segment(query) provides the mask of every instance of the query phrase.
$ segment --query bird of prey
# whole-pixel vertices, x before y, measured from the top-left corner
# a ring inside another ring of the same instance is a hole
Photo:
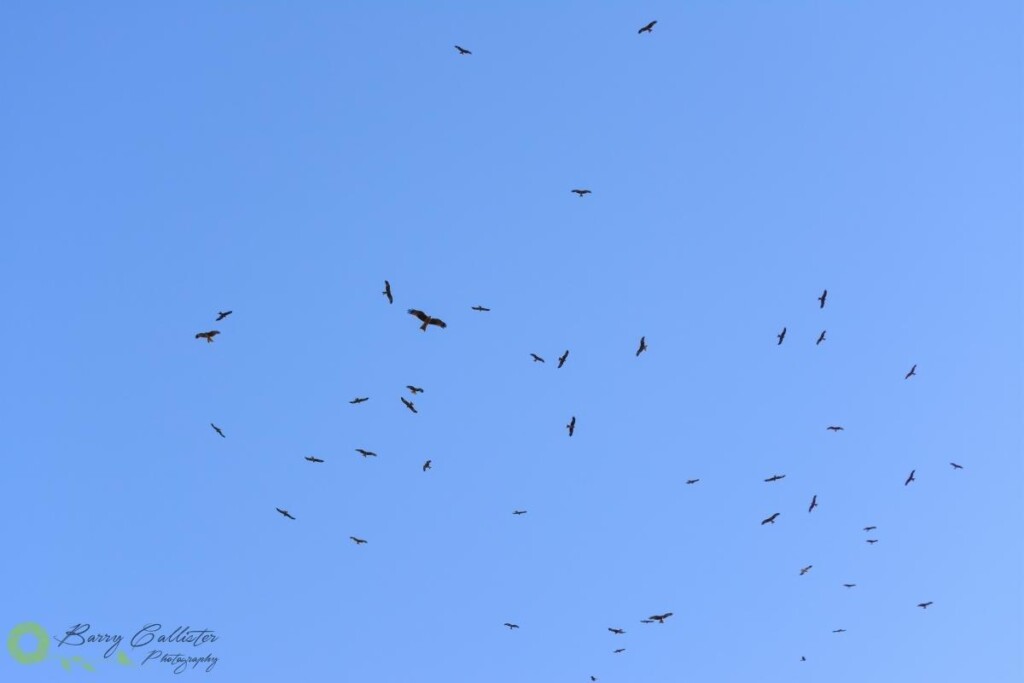
[[[591,190],[587,189],[574,189],[570,191],[577,194],[580,198],[588,194],[592,194]]]
[[[423,465],[422,468],[424,472],[425,472],[430,469],[431,469],[431,465],[432,461],[428,459]]]
[[[558,364],[557,368],[561,368],[567,360],[569,354],[569,350],[567,349],[562,356],[558,357]]]
[[[663,624],[665,620],[669,617],[673,615],[673,613],[670,612],[658,615],[653,615],[647,618],[649,619]]]
[[[196,339],[205,338],[209,344],[214,341],[213,337],[221,333],[217,330],[212,330],[205,332],[197,333],[195,336]]]
[[[641,623],[647,624],[654,623],[654,621],[649,619],[644,619],[640,621],[642,622]]]
[[[806,574],[811,569],[813,565],[808,565],[800,570],[800,575],[802,576]]]
[[[868,527],[864,527],[863,531],[868,532],[877,529],[877,526],[866,526]]]
[[[777,335],[778,340],[778,344],[776,345],[781,345],[783,342],[787,329],[785,326],[782,331]]]
[[[647,346],[645,341],[645,337],[642,336],[640,342],[638,350],[636,352],[637,357],[643,352],[647,350]]]
[[[357,545],[362,544],[366,544],[367,542],[366,540],[362,539],[352,536],[350,536],[350,539],[354,541]]]
[[[573,435],[575,427],[576,419],[574,415],[566,426],[568,430],[570,438]]]
[[[772,482],[780,480],[786,476],[787,475],[773,475],[773,476],[764,480],[766,482]]]
[[[834,633],[842,633],[846,631],[845,629],[837,629],[832,631]]]
[[[408,409],[414,413],[418,413],[413,403],[407,400],[403,397],[400,397],[402,402]]]
[[[609,627],[607,630],[613,633],[613,634],[620,635],[625,633],[625,631],[621,629],[613,628]]]
[[[909,484],[911,482],[916,480],[914,476],[916,470],[912,470],[905,482],[905,486]]]
[[[520,515],[525,514],[528,512],[525,510],[514,510],[512,514],[516,515]]]
[[[687,485],[691,485],[696,483],[700,481],[699,477],[696,479],[689,479],[685,482]]]
[[[591,674],[590,679],[592,682],[596,682],[598,680],[594,675],[593,677]]]
[[[517,629],[520,627],[516,624],[514,624],[506,622],[505,624],[504,622],[504,626],[508,627],[510,630]]]
[[[878,542],[878,540],[876,539],[867,539],[866,542],[870,544],[874,544]]]
[[[658,20],[654,20],[649,23],[643,27],[638,31],[638,34],[641,34],[645,32],[652,33],[652,29],[656,24]]]
[[[389,304],[393,304],[393,297],[390,284],[388,280],[384,280],[385,288],[382,293],[388,300]]]
[[[825,289],[822,294],[818,299],[820,303],[820,308],[824,308],[826,298],[828,293],[827,289]]]
[[[812,510],[818,506],[816,498],[816,494],[812,496],[812,500],[808,509],[809,514]]]
[[[818,345],[825,340],[826,330],[823,330],[819,336],[816,342],[816,345]]]
[[[351,401],[350,400],[350,404],[358,404],[369,400],[369,397],[358,397]]]
[[[777,512],[762,521],[761,525],[769,524],[770,523],[774,525],[776,518],[781,514]]]
[[[215,322],[219,322],[234,312],[230,310],[229,311],[225,311],[223,312],[219,311],[218,313],[218,317],[216,318]]]
[[[925,609],[933,603],[932,601],[931,601],[923,603],[919,603],[917,606],[923,609]]]
[[[614,649],[613,653],[617,654],[621,653],[625,651],[625,648],[619,648],[615,650]]]
[[[354,450],[364,457],[377,457],[377,454],[374,452],[365,450],[360,448],[357,448]]]
[[[317,458],[313,456],[306,456],[305,460],[316,463],[321,463],[325,461],[322,459]]]
[[[909,379],[911,377],[916,375],[916,363],[911,369],[905,376],[905,379]]]
[[[856,586],[856,584],[848,583],[843,583],[845,584],[841,584],[846,588],[851,588]]]
[[[279,513],[288,518],[294,520],[295,518],[286,510],[281,509],[279,508],[275,508]]]
[[[950,464],[953,468],[954,469],[963,469],[963,466],[958,464],[954,462],[950,462]]]
[[[530,353],[531,357],[532,357],[534,362],[539,362],[543,363],[546,362],[543,358],[537,355],[538,354]]]
[[[408,313],[418,318],[422,323],[420,328],[422,331],[426,331],[428,325],[434,325],[445,329],[448,325],[438,318],[434,318],[419,310],[413,309],[408,309]]]
[[[826,428],[827,430],[836,432],[845,430],[844,429],[844,427],[840,426],[830,426]]]
[[[457,45],[453,46],[458,50],[460,55],[470,55],[473,53],[472,52],[468,50]]]
[[[802,662],[806,661],[806,657],[805,656],[801,656],[801,660]]]
[[[481,306],[477,305],[470,308],[475,311],[485,312],[489,312],[491,309]]]
[[[408,384],[406,388],[410,390],[410,392],[414,395],[418,393],[423,393],[424,389],[417,387]]]
[[[222,438],[226,438],[222,430],[213,423],[210,423],[210,425]]]

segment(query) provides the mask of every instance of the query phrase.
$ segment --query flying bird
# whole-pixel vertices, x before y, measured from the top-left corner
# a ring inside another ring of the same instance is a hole
[[[816,342],[816,345],[818,345],[825,340],[826,330],[823,330],[819,336]]]
[[[916,480],[914,476],[916,470],[912,470],[905,482],[905,486],[909,484],[911,482]]]
[[[625,631],[621,629],[613,628],[609,627],[607,630],[617,635],[625,634]]]
[[[809,572],[813,565],[808,565],[800,570],[800,575],[802,576]]]
[[[954,469],[963,469],[963,466],[958,464],[954,462],[950,462],[950,464],[953,468]]]
[[[369,397],[358,397],[351,401],[350,400],[350,404],[358,404],[369,400]]]
[[[816,494],[812,496],[812,500],[808,509],[809,514],[812,510],[818,506],[816,498]]]
[[[640,622],[646,624],[655,623],[653,620],[645,619],[644,619]]]
[[[407,400],[403,397],[400,397],[402,402],[408,409],[414,413],[418,413],[413,403]]]
[[[874,544],[878,542],[878,539],[868,539],[865,541],[869,544]]]
[[[384,280],[385,288],[382,293],[388,300],[389,304],[393,304],[393,297],[392,293],[391,286],[388,280]]]
[[[613,653],[617,654],[621,653],[625,651],[625,648],[619,648],[615,650],[614,649]]]
[[[843,583],[845,584],[841,584],[846,588],[851,588],[856,586],[856,584],[848,583]]]
[[[905,376],[905,379],[909,379],[911,377],[916,375],[916,363],[911,369]]]
[[[570,438],[573,435],[575,427],[576,419],[574,415],[566,426],[568,430]]]
[[[837,629],[832,631],[834,633],[842,633],[846,631],[845,629]]]
[[[205,332],[197,333],[195,336],[196,339],[205,338],[209,344],[214,341],[213,337],[221,333],[217,330],[212,330]]]
[[[434,318],[421,311],[414,309],[408,309],[408,313],[418,318],[422,323],[420,328],[422,331],[426,331],[428,325],[434,325],[445,329],[448,325],[438,318]]]
[[[645,337],[642,336],[640,342],[639,347],[637,350],[635,355],[638,357],[641,353],[647,350],[647,346],[645,341]]]
[[[218,316],[214,322],[218,322],[224,319],[233,313],[234,312],[230,310],[228,311],[220,312],[219,310],[218,315]]]
[[[517,629],[520,627],[516,624],[514,624],[506,622],[505,624],[504,622],[504,626],[508,627],[510,630]]]
[[[577,194],[580,198],[588,194],[592,194],[591,190],[587,189],[574,189],[570,191]]]
[[[569,355],[569,350],[567,349],[563,355],[558,358],[558,364],[557,368],[561,368],[566,361]]]
[[[786,334],[787,329],[785,326],[782,331],[777,335],[778,340],[778,344],[776,345],[780,345],[782,344]]]
[[[430,469],[431,469],[431,465],[432,461],[428,459],[422,466],[422,470],[425,472]]]
[[[374,452],[365,450],[360,448],[357,448],[354,450],[364,457],[377,457],[377,454]]]
[[[802,662],[806,661],[806,657],[805,656],[801,656],[801,660]]]
[[[878,528],[875,526],[866,526],[868,527],[864,527],[863,531],[868,532],[869,532]]]
[[[210,423],[210,425],[222,438],[226,438],[222,430],[213,423]]]
[[[526,514],[528,512],[525,510],[513,510],[515,511],[511,514],[518,515]]]
[[[777,481],[783,479],[787,475],[773,475],[773,476],[764,480],[766,482],[772,482]]]
[[[295,519],[287,510],[283,510],[279,508],[275,508],[279,513],[288,518],[293,520]]]
[[[530,353],[531,357],[532,357],[534,362],[539,362],[543,363],[546,362],[543,358],[537,355],[538,354]]]
[[[689,479],[685,482],[687,485],[691,485],[696,483],[700,481],[699,477],[696,479]]]
[[[826,298],[828,293],[828,289],[825,289],[822,294],[818,299],[820,303],[820,308],[824,308]]]
[[[777,512],[762,521],[761,525],[769,524],[770,523],[774,525],[776,518],[781,514]]]
[[[598,680],[594,675],[593,677],[591,674],[590,679],[592,682],[596,682]]]
[[[472,52],[468,50],[457,45],[453,46],[458,50],[460,55],[470,55],[473,53]]]
[[[491,309],[481,306],[477,305],[470,308],[475,311],[485,312],[489,312]]]
[[[663,624],[665,620],[674,614],[672,612],[668,612],[660,615],[653,615],[647,618],[649,619]]]
[[[928,609],[926,608],[934,603],[930,601],[923,603],[919,603],[917,606],[923,609]]]
[[[350,539],[354,541],[356,545],[362,544],[366,544],[367,542],[366,540],[362,539],[352,536],[350,536]]]
[[[416,387],[412,385],[407,385],[406,388],[410,390],[410,392],[414,395],[418,393],[423,393],[424,390],[422,388]]]
[[[641,34],[645,32],[652,33],[652,29],[656,24],[658,20],[654,20],[649,23],[640,29],[639,28],[638,34]]]
[[[306,456],[305,460],[316,463],[321,463],[325,461],[322,459],[317,458],[313,456]]]
[[[826,428],[827,430],[836,432],[845,430],[844,429],[844,427],[840,426],[830,426]]]

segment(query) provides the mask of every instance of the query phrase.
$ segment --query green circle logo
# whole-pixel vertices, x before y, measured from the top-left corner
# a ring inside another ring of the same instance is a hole
[[[33,664],[45,660],[49,646],[49,636],[41,626],[34,622],[24,622],[14,627],[10,632],[7,643],[8,652],[21,664]],[[22,636],[30,634],[36,637],[37,645],[34,651],[28,652],[21,649],[19,642]]]

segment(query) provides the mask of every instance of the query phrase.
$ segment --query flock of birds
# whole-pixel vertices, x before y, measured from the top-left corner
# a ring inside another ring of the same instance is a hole
[[[425,333],[431,325],[443,330],[448,327],[444,321],[421,310],[409,308],[406,312],[420,322],[419,329]],[[664,624],[674,613],[667,612],[640,619],[643,624]],[[196,333],[194,337],[212,344],[221,331],[213,329],[208,331]],[[393,304],[395,299],[390,281],[385,280],[383,294],[389,304]],[[759,523],[763,526],[775,524],[782,513],[774,512]],[[635,355],[639,356],[648,350],[646,336],[641,336]],[[413,402],[404,396],[400,396],[401,403],[412,413],[418,412]],[[576,432],[576,416],[571,416],[566,428],[570,438]],[[354,451],[363,458],[377,457],[377,453],[357,447]],[[575,188],[570,191],[582,198],[593,193],[589,188]],[[657,21],[652,21],[639,29],[638,34],[652,33]],[[828,292],[826,288],[817,299],[820,309],[825,308]],[[425,392],[423,388],[408,384],[406,388],[412,396]],[[774,474],[763,481],[767,483],[774,483],[785,478],[786,474]],[[788,333],[785,325],[777,336],[777,345],[782,345]],[[818,507],[818,496],[814,494],[807,509],[810,514]],[[357,396],[348,403],[355,405],[371,400],[369,396]],[[558,368],[562,368],[567,361],[570,353],[568,349],[558,359]],[[627,634],[623,628],[608,627],[607,631],[616,636]],[[287,509],[275,508],[278,513],[290,520],[296,519]],[[218,311],[216,322],[224,321],[233,311]],[[532,351],[529,355],[534,363],[546,363],[545,359]],[[911,471],[904,482],[905,487],[915,481],[916,469]],[[357,546],[369,543],[366,539],[350,536],[350,540]],[[917,375],[916,363],[904,376],[905,381]],[[827,330],[822,330],[815,342],[816,346],[825,342]],[[323,459],[307,455],[304,460],[315,464],[324,463]],[[844,426],[830,425],[825,428],[834,433],[844,431]],[[221,438],[226,438],[223,430],[214,423],[209,424]],[[810,572],[814,565],[808,565],[799,569],[799,575],[803,576]],[[475,305],[470,309],[477,312],[490,312],[491,308]],[[472,55],[472,51],[456,45],[456,49],[460,55]],[[517,623],[505,622],[504,626],[511,631],[521,628]],[[432,461],[428,459],[422,464],[422,472],[431,470]],[[926,609],[932,605],[932,600],[916,604],[919,608]],[[516,509],[511,513],[517,517],[526,514],[528,510]],[[700,482],[699,478],[685,480],[685,485],[694,485]],[[873,525],[863,527],[863,532],[870,533],[878,528]],[[614,655],[624,653],[627,648],[620,647],[613,650]],[[878,544],[878,538],[869,538],[865,541],[870,545]],[[855,588],[857,583],[843,583],[842,587],[849,589]],[[961,464],[949,462],[954,470],[964,469]],[[836,628],[831,633],[838,634],[846,632],[845,628]],[[597,681],[597,677],[590,675],[590,681]],[[801,656],[799,661],[806,661],[806,657]]]

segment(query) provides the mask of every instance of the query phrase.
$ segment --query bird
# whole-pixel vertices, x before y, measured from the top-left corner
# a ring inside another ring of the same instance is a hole
[[[295,518],[286,510],[281,509],[279,508],[275,508],[279,513],[288,518],[294,520]]]
[[[801,660],[802,662],[806,661],[806,657],[805,656],[801,656]]]
[[[647,618],[649,619],[663,624],[665,620],[674,614],[671,612],[658,615],[653,615]]]
[[[840,426],[830,426],[826,428],[827,430],[836,432],[845,430],[844,429],[844,427]]]
[[[837,629],[832,631],[834,633],[842,633],[846,631],[845,629]]]
[[[910,378],[911,377],[916,375],[916,363],[911,369],[905,376],[905,380]]]
[[[382,293],[388,300],[389,304],[393,304],[393,297],[390,284],[388,280],[384,280],[385,288]]]
[[[841,584],[846,588],[851,588],[856,586],[856,584],[848,583],[843,583],[845,584]]]
[[[510,630],[517,629],[520,627],[516,624],[514,624],[506,622],[505,624],[504,622],[504,626],[508,627]]]
[[[352,404],[358,404],[369,400],[369,397],[358,397],[348,403]]]
[[[919,603],[917,606],[923,609],[928,609],[926,608],[934,603],[930,601],[923,603]]]
[[[868,539],[865,541],[869,544],[874,544],[878,542],[878,540],[876,539]]]
[[[305,460],[316,463],[321,463],[325,461],[322,459],[317,458],[313,456],[306,456]]]
[[[491,309],[481,306],[477,305],[470,308],[475,311],[485,312],[489,312]]]
[[[458,50],[460,55],[470,55],[473,53],[472,52],[468,50],[457,45],[453,46]]]
[[[954,462],[950,462],[950,464],[953,468],[954,469],[963,469],[963,466],[958,464]]]
[[[635,355],[638,357],[641,353],[647,350],[647,346],[645,341],[645,337],[642,336],[640,342],[639,347],[637,350]]]
[[[228,311],[221,312],[221,311],[218,312],[218,316],[214,322],[218,322],[224,319],[233,313],[233,311],[230,310]]]
[[[561,368],[565,363],[569,355],[569,350],[567,349],[562,356],[558,357],[558,364],[557,368]]]
[[[570,191],[577,194],[580,198],[588,194],[592,194],[591,190],[587,189],[574,189]]]
[[[573,435],[575,427],[576,419],[574,415],[566,426],[568,430],[570,438]]]
[[[619,648],[615,650],[614,649],[613,653],[617,654],[621,653],[625,651],[625,648]]]
[[[863,528],[863,531],[868,532],[869,532],[878,528],[875,526],[868,526]]]
[[[593,677],[591,674],[590,679],[592,682],[596,682],[598,680],[594,675]]]
[[[818,345],[825,340],[826,330],[823,330],[819,336],[816,342],[816,345]]]
[[[222,438],[226,438],[222,430],[213,423],[210,423],[210,425]]]
[[[354,450],[364,457],[377,457],[377,454],[374,452],[365,450],[361,448],[357,448]]]
[[[525,510],[514,510],[512,514],[515,515],[520,515],[525,514],[528,512]]]
[[[408,409],[414,413],[418,413],[413,403],[407,400],[403,397],[400,397],[402,402]]]
[[[811,569],[813,565],[808,565],[800,570],[800,575],[802,576],[806,574]]]
[[[818,299],[820,303],[820,308],[824,308],[826,298],[828,293],[828,289],[825,289],[822,294]]]
[[[431,465],[432,461],[428,459],[422,466],[422,470],[425,472],[430,469],[431,469]]]
[[[412,385],[406,385],[406,388],[410,390],[410,392],[414,395],[418,393],[423,393],[424,390],[422,388],[416,387]]]
[[[773,475],[773,476],[764,480],[766,482],[772,482],[777,481],[783,479],[787,475]]]
[[[641,34],[645,32],[652,33],[653,26],[657,23],[657,19],[649,23],[640,29],[639,28],[638,34]]]
[[[445,329],[448,325],[438,318],[434,318],[421,311],[414,309],[408,309],[408,313],[418,318],[422,323],[420,328],[422,331],[426,331],[428,325],[434,325]]]
[[[916,470],[912,470],[905,482],[905,486],[909,484],[911,482],[916,480],[914,476]]]
[[[531,357],[532,357],[534,362],[539,362],[543,363],[546,362],[543,358],[534,353],[530,353]]]
[[[652,620],[648,619],[644,619],[640,622],[645,624],[656,623]]]
[[[776,518],[781,514],[777,512],[762,521],[761,525],[769,524],[770,523],[774,525]]]
[[[687,485],[691,485],[696,483],[700,481],[699,477],[696,479],[689,479],[685,482]]]
[[[366,540],[362,539],[352,536],[348,537],[358,545],[361,544],[366,544],[367,542]]]
[[[195,336],[196,339],[205,338],[209,344],[214,341],[213,337],[221,333],[217,330],[212,330],[205,332],[197,333]]]
[[[812,500],[808,509],[809,514],[812,510],[818,506],[816,498],[816,494],[812,496]]]
[[[607,630],[617,635],[625,634],[625,631],[621,629],[613,628],[609,627]]]
[[[776,345],[780,345],[782,344],[786,334],[787,329],[785,326],[782,331],[777,335],[778,340],[778,344]]]

